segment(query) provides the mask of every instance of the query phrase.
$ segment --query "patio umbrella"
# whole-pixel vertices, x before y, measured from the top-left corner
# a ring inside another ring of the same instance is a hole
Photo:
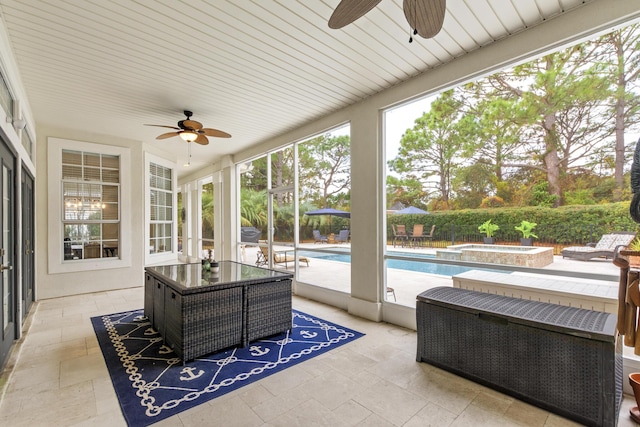
[[[350,212],[340,210],[331,208],[324,208],[316,210],[306,212],[303,214],[313,216],[321,215],[338,216],[336,217],[350,218]]]
[[[413,206],[408,207],[395,212],[395,214],[429,214],[429,212]]]
[[[329,215],[329,220],[330,224],[329,226],[331,229],[331,217],[334,216],[345,218],[350,218],[350,212],[340,210],[331,208],[322,208],[317,210],[309,211],[304,213],[305,215],[314,216],[325,215]]]

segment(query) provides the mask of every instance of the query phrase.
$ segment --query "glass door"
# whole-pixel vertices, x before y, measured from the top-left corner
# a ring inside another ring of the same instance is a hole
[[[2,229],[0,236],[0,294],[2,298],[2,307],[0,314],[1,335],[0,339],[0,367],[4,364],[16,336],[17,291],[14,271],[15,229],[15,203],[14,178],[15,158],[4,143],[0,143],[0,198],[1,202],[0,215],[0,222]]]
[[[270,190],[268,192],[268,222],[270,229],[270,246],[269,250],[271,266],[276,269],[294,269],[296,257],[295,249],[296,235],[296,206],[294,193],[296,168],[295,157],[295,149],[292,145],[270,154],[269,173]]]
[[[295,265],[295,236],[294,199],[292,190],[273,190],[269,192],[268,208],[269,214],[269,222],[272,232],[271,246],[270,248],[272,267],[276,269],[293,269]]]
[[[35,280],[34,275],[34,181],[32,177],[24,167],[22,170],[22,210],[22,236],[23,244],[22,251],[22,304],[23,308],[22,313],[23,321],[27,315],[34,298],[34,284]]]

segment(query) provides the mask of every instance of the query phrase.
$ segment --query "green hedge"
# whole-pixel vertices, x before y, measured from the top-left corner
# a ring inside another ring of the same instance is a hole
[[[516,239],[520,233],[513,229],[523,220],[537,223],[534,233],[538,235],[540,241],[563,243],[578,243],[598,240],[604,234],[615,231],[640,231],[639,225],[632,220],[629,214],[629,202],[624,202],[596,205],[577,205],[555,208],[536,207],[471,209],[453,211],[433,212],[427,215],[388,215],[388,235],[393,236],[390,224],[405,224],[408,231],[412,230],[414,224],[424,224],[426,233],[432,225],[436,224],[436,233],[440,232],[442,238],[452,233],[459,234],[480,234],[477,230],[478,226],[489,219],[501,227],[496,233],[497,239]]]

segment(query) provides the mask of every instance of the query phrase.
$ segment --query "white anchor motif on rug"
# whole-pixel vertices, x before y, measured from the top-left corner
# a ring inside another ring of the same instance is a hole
[[[260,346],[256,345],[254,345],[250,347],[250,352],[252,356],[262,356],[268,354],[270,350],[269,348],[264,349]]]
[[[160,354],[168,354],[174,351],[169,347],[166,345],[162,345],[158,352]]]
[[[198,374],[194,374],[195,369],[197,368],[189,367],[184,367],[180,373],[182,374],[186,374],[188,376],[180,376],[180,380],[187,381],[191,381],[198,378],[204,374],[204,370],[198,370]]]

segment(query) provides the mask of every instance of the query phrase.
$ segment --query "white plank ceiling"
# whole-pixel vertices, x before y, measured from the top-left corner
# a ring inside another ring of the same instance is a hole
[[[107,0],[0,0],[0,9],[36,122],[144,141],[174,152],[179,165],[187,152],[179,138],[160,141],[154,139],[163,129],[142,126],[147,123],[175,126],[185,108],[194,112],[193,119],[234,135],[229,141],[212,138],[208,147],[194,146],[194,167],[202,166],[221,155],[238,151],[354,103],[479,48],[581,6],[584,0],[448,0],[443,30],[433,39],[418,38],[409,44],[409,29],[402,10],[402,0],[385,0],[353,24],[339,30],[330,30],[326,23],[339,0]]]

